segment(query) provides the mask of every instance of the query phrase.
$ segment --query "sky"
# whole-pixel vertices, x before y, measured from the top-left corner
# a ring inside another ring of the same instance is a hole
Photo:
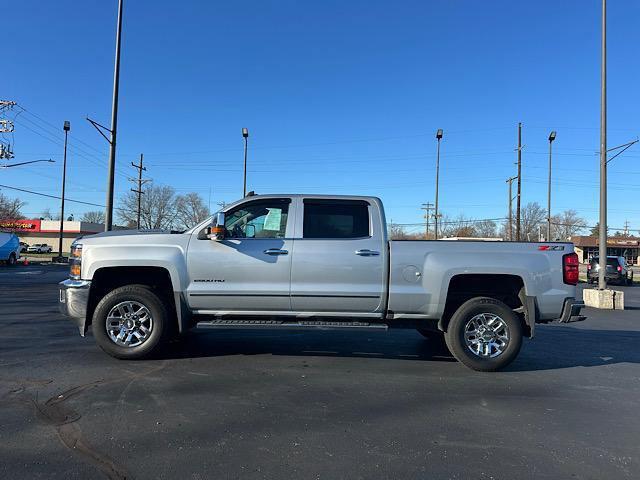
[[[507,178],[516,174],[517,123],[523,122],[523,203],[537,201],[546,208],[549,132],[555,129],[552,213],[574,208],[592,226],[598,218],[600,87],[600,0],[515,2],[506,0],[396,1],[205,1],[125,0],[124,12],[115,201],[134,186],[128,179],[137,175],[131,164],[144,152],[147,179],[176,188],[176,193],[198,192],[214,211],[218,203],[234,201],[242,196],[243,126],[249,129],[248,189],[261,193],[313,193],[375,195],[384,199],[388,220],[405,225],[423,222],[421,204],[435,200],[436,129],[443,128],[439,199],[441,212],[451,217],[504,218],[507,212]],[[71,121],[66,197],[99,205],[105,204],[108,144],[84,118],[110,125],[117,0],[26,0],[4,3],[3,74],[0,78],[0,98],[18,102],[9,116],[15,117],[14,162],[50,158],[57,161],[0,170],[1,184],[59,196],[62,170],[63,120]],[[629,142],[640,136],[640,64],[638,60],[640,1],[610,1],[608,11],[608,146]],[[640,229],[640,145],[636,145],[609,164],[609,226],[620,229],[627,220],[632,229]],[[46,207],[58,211],[59,201],[0,187],[0,192],[26,200],[25,216],[38,218]],[[102,208],[68,201],[65,212],[79,218],[83,212]]]

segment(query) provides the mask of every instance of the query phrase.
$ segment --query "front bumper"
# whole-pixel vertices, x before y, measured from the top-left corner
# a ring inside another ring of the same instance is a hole
[[[559,319],[559,323],[569,323],[574,322],[586,320],[586,316],[580,315],[580,311],[585,305],[583,301],[572,298],[567,298],[564,303],[564,304],[561,316]]]
[[[87,307],[89,299],[90,281],[68,279],[59,283],[59,309],[61,313],[71,318],[73,322],[77,325],[80,335],[84,336],[86,332],[86,319]]]

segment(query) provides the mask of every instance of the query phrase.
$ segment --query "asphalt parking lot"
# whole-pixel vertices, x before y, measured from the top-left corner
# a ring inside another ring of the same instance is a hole
[[[485,374],[470,371],[414,331],[393,331],[388,333],[207,331],[191,333],[159,360],[130,362],[114,360],[96,347],[91,337],[80,338],[75,327],[57,312],[57,283],[67,275],[65,267],[34,265],[0,269],[0,478],[169,478],[192,479],[219,478],[382,478],[611,479],[640,477],[640,415],[640,286],[624,287],[628,309],[623,312],[585,311],[589,318],[579,324],[539,326],[535,340],[526,341],[519,358],[504,372]]]

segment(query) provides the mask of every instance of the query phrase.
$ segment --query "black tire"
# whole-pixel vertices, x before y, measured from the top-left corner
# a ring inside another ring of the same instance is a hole
[[[520,319],[509,306],[498,300],[487,297],[477,297],[467,301],[459,307],[450,319],[445,336],[447,346],[455,358],[466,366],[477,371],[489,372],[499,370],[510,364],[517,356],[522,345],[523,327]],[[473,352],[467,345],[465,339],[465,329],[468,323],[477,315],[484,313],[492,314],[498,317],[504,322],[508,336],[508,340],[501,353],[493,357],[483,357]]]
[[[146,358],[157,352],[165,343],[170,334],[170,322],[173,317],[165,300],[159,296],[148,286],[135,284],[121,287],[110,292],[101,299],[94,312],[92,322],[92,331],[97,343],[103,351],[116,358],[123,359],[139,359]],[[153,323],[148,337],[139,346],[122,346],[115,343],[107,332],[107,316],[112,309],[121,302],[133,301],[146,307],[150,313]]]
[[[10,266],[15,266],[17,262],[16,254],[15,253],[11,253],[7,261],[7,265]]]

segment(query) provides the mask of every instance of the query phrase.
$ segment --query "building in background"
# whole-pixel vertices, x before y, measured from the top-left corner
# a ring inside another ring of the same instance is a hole
[[[625,236],[623,237],[609,237],[607,243],[607,255],[624,257],[629,264],[634,265],[640,265],[640,237]],[[588,263],[592,257],[598,256],[599,242],[598,237],[592,236],[573,236],[570,240],[575,244],[575,251],[578,255],[581,263]]]
[[[25,242],[29,245],[38,244],[46,244],[51,246],[54,253],[58,250],[60,220],[46,220],[34,219],[32,220],[0,220],[0,231],[13,232],[19,237],[21,242]],[[94,234],[104,231],[104,224],[93,223],[78,221],[63,221],[63,252],[69,252],[72,242],[80,236]]]

